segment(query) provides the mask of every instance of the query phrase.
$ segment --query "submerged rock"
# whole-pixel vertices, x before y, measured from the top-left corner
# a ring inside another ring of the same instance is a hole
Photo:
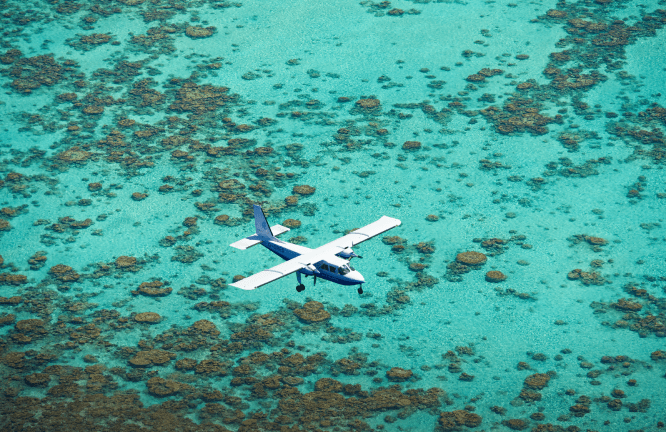
[[[214,223],[218,225],[222,225],[226,223],[229,219],[229,216],[224,214],[215,216]]]
[[[548,374],[537,373],[527,377],[524,381],[524,385],[529,388],[533,389],[540,390],[547,386],[551,378]]]
[[[295,228],[299,228],[301,225],[301,221],[293,219],[287,219],[281,224],[284,226],[291,229]]]
[[[611,304],[614,308],[621,311],[630,312],[637,312],[641,310],[643,306],[639,303],[628,300],[624,298],[620,298],[617,303]]]
[[[93,156],[93,153],[86,151],[82,150],[78,147],[73,147],[57,155],[57,157],[61,162],[72,163],[78,164],[86,161]]]
[[[330,378],[322,378],[315,382],[315,391],[333,392],[337,392],[342,391],[343,386],[340,382],[334,379]]]
[[[477,414],[469,412],[465,410],[456,410],[451,412],[441,412],[438,422],[441,427],[444,431],[457,431],[461,430],[461,426],[465,426],[469,428],[473,428],[479,426],[482,421],[482,417]]]
[[[195,371],[196,374],[210,374],[219,372],[223,375],[226,375],[226,371],[222,369],[222,363],[216,360],[209,359],[201,361],[197,366],[196,364]]]
[[[394,367],[385,373],[387,377],[390,381],[398,381],[398,382],[407,380],[413,376],[413,372],[410,370],[406,370],[398,367]]]
[[[194,370],[198,362],[194,359],[188,358],[183,358],[185,359],[178,360],[175,365],[176,369],[179,370]]]
[[[293,193],[301,195],[311,195],[315,193],[316,188],[313,187],[308,185],[298,185],[293,187]]]
[[[0,276],[0,286],[5,285],[19,285],[27,283],[27,276],[19,274],[1,273]]]
[[[19,304],[22,300],[23,299],[19,296],[14,296],[10,297],[0,297],[0,305],[15,305]]]
[[[421,142],[415,141],[407,141],[403,144],[402,149],[408,151],[414,150],[417,150],[421,148]]]
[[[16,323],[15,327],[18,331],[26,333],[31,333],[37,331],[43,330],[45,323],[43,320],[37,319],[28,319],[24,320],[21,320]]]
[[[135,201],[140,201],[144,199],[148,196],[148,194],[136,192],[134,192],[133,194],[132,192],[131,198]]]
[[[197,26],[191,26],[186,28],[186,35],[192,38],[196,39],[200,38],[204,38],[212,36],[215,30],[215,27],[209,27],[205,28]]]
[[[78,280],[81,276],[75,271],[74,271],[72,267],[62,264],[57,265],[50,268],[49,273],[59,280],[63,282],[73,282]]]
[[[214,323],[208,320],[199,320],[190,326],[190,331],[197,334],[203,335],[207,335],[216,336],[220,334],[220,332],[217,328]]]
[[[361,99],[356,102],[356,106],[360,108],[367,109],[374,109],[380,106],[380,102],[378,99],[370,98],[368,99]]]
[[[50,375],[45,373],[33,373],[25,377],[25,381],[29,386],[34,387],[47,387],[50,381]]]
[[[129,361],[130,365],[134,367],[149,367],[157,365],[161,365],[168,362],[172,359],[176,357],[176,354],[166,351],[155,349],[151,349],[153,350],[142,351],[138,353],[132,358]]]
[[[473,251],[468,251],[457,254],[456,259],[457,262],[465,265],[472,266],[481,266],[486,262],[487,258],[485,254]]]
[[[157,323],[161,321],[161,317],[159,314],[152,312],[145,312],[137,314],[134,318],[135,322],[146,323]]]
[[[494,283],[500,282],[506,280],[507,276],[501,272],[493,270],[486,273],[485,277],[486,281],[491,282],[496,282]]]
[[[152,297],[163,297],[169,295],[172,291],[171,287],[160,288],[165,284],[158,280],[150,282],[144,282],[140,284],[138,290],[132,291],[132,294],[138,295],[138,294],[147,296]]]
[[[115,264],[117,268],[122,269],[126,269],[131,267],[135,265],[137,261],[138,260],[134,257],[124,256],[120,256],[115,260]]]
[[[8,231],[12,229],[11,225],[8,221],[4,219],[0,219],[0,231]]]
[[[328,312],[323,309],[323,304],[315,301],[311,301],[304,304],[302,308],[294,310],[294,313],[299,319],[308,323],[320,322],[328,319],[332,316]]]
[[[150,395],[162,397],[169,396],[180,393],[180,392],[193,389],[189,385],[178,382],[157,377],[153,377],[148,380],[146,384]]]

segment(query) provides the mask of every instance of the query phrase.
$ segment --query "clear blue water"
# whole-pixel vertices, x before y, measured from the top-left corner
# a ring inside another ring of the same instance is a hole
[[[484,3],[446,1],[241,3],[211,1],[25,2],[3,2],[0,78],[0,205],[0,325],[1,421],[2,430],[149,428],[164,430],[336,430],[544,430],[651,431],[663,428],[666,394],[661,390],[666,372],[665,151],[664,71],[666,67],[663,1]],[[228,245],[255,232],[250,205],[261,203],[272,225],[293,218],[302,224],[282,236],[314,248],[386,215],[402,220],[402,225],[355,248],[362,257],[351,262],[365,276],[364,294],[322,280],[298,294],[294,275],[249,292],[226,285],[282,261],[260,246],[239,252]],[[312,323],[297,317],[306,302],[320,302],[325,320]],[[455,264],[458,253],[483,252],[488,260],[478,268]],[[168,291],[139,293],[141,283],[159,280]],[[297,184],[317,188],[311,196],[294,193]],[[160,315],[156,323],[140,322],[146,311]],[[489,282],[489,271],[501,271],[505,280]],[[403,149],[403,143],[417,141],[417,150]],[[197,330],[211,323],[219,333]]]

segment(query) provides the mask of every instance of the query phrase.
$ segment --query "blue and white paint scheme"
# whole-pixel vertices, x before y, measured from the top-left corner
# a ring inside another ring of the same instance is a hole
[[[314,277],[314,282],[319,277],[341,285],[359,285],[358,292],[363,294],[362,285],[365,281],[362,275],[348,263],[354,257],[362,258],[353,252],[352,247],[401,224],[400,220],[384,216],[377,221],[317,248],[313,249],[280,240],[276,237],[290,230],[282,225],[269,226],[263,211],[260,206],[254,204],[255,234],[229,245],[242,251],[259,243],[286,261],[278,265],[233,283],[231,286],[246,290],[252,290],[289,274],[296,272],[298,282],[297,291],[301,292],[305,288],[301,281],[301,274]]]

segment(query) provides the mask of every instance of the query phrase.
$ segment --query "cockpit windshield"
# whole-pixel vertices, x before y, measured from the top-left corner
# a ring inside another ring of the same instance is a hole
[[[339,271],[341,275],[345,275],[349,273],[350,271],[349,267],[346,265],[342,265],[344,266],[339,267]]]

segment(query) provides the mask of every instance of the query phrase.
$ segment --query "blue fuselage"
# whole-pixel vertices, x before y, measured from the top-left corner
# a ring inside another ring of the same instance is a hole
[[[358,285],[361,281],[322,268],[322,264],[326,264],[327,266],[336,267],[330,264],[323,260],[314,264],[319,272],[319,274],[304,268],[298,271],[298,272],[307,276],[315,275],[317,277],[342,285]],[[267,241],[262,241],[261,244],[275,254],[285,260],[290,260],[301,255],[300,253],[283,246],[275,242]],[[353,273],[358,273],[354,271]]]

